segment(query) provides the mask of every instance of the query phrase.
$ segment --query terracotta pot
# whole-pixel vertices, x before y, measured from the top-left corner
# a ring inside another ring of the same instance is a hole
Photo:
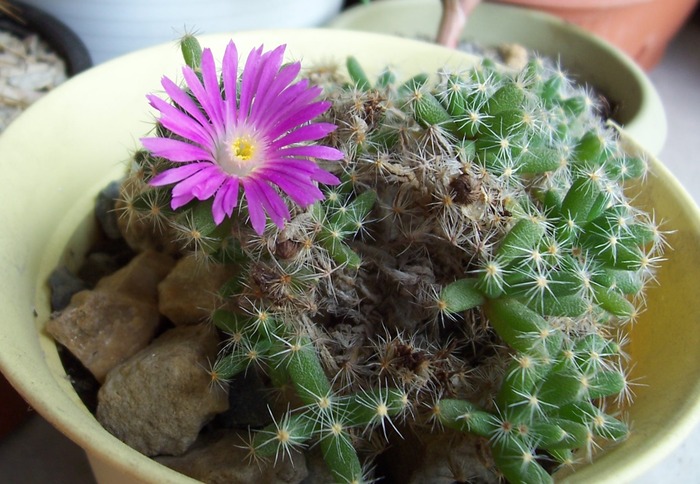
[[[668,44],[681,27],[699,0],[570,0],[566,1],[556,0],[497,0],[495,1],[541,10],[559,16],[588,30],[616,45],[638,62],[640,66],[647,70],[653,68],[661,59]]]

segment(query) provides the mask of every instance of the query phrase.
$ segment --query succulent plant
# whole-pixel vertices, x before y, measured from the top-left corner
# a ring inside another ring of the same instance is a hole
[[[602,119],[591,91],[575,86],[559,68],[535,57],[522,72],[510,72],[486,60],[471,68],[422,74],[403,81],[391,69],[372,80],[353,57],[343,70],[316,65],[303,75],[321,87],[330,106],[322,120],[339,126],[323,141],[344,153],[342,161],[321,164],[342,182],[322,189],[325,198],[305,208],[294,205],[284,226],[268,223],[261,234],[232,217],[217,225],[212,216],[211,202],[193,202],[173,211],[170,190],[147,183],[170,164],[145,150],[137,153],[121,193],[127,221],[181,242],[179,250],[196,252],[203,264],[232,264],[238,274],[221,289],[222,305],[210,318],[225,337],[220,356],[210,369],[213,383],[223,384],[240,372],[259,371],[279,393],[271,426],[253,431],[248,446],[253,459],[279,458],[316,444],[338,482],[360,482],[370,478],[371,457],[381,453],[390,436],[404,431],[437,432],[450,429],[486,438],[498,472],[511,482],[550,482],[547,461],[570,466],[580,455],[589,456],[605,441],[622,441],[630,431],[622,412],[633,396],[628,376],[625,329],[644,306],[644,291],[664,253],[665,241],[652,215],[634,207],[622,188],[627,181],[643,179],[647,169],[645,159],[628,155],[621,146],[616,128]],[[196,70],[203,56],[195,39],[183,41],[186,62]],[[178,137],[161,124],[156,129],[161,136]]]

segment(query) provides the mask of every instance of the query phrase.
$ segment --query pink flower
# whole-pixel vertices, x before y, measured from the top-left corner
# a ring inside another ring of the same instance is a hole
[[[170,103],[154,95],[147,96],[151,105],[160,112],[160,124],[175,136],[169,137],[148,137],[141,140],[145,148],[177,165],[158,174],[149,181],[152,186],[173,185],[171,205],[174,210],[195,199],[204,201],[213,197],[212,216],[217,225],[232,214],[239,201],[239,188],[243,191],[241,198],[245,198],[252,227],[259,235],[264,231],[267,214],[280,229],[291,216],[281,192],[303,208],[325,198],[317,184],[339,184],[338,178],[317,166],[314,159],[339,160],[344,154],[333,148],[309,143],[324,137],[336,128],[334,124],[311,121],[330,107],[330,103],[316,100],[322,91],[319,87],[311,87],[306,79],[294,82],[300,70],[300,62],[282,65],[285,45],[264,53],[262,46],[250,52],[240,77],[238,73],[238,53],[234,42],[229,42],[222,61],[221,85],[211,50],[204,49],[201,62],[201,79],[191,68],[184,66],[183,73],[188,91],[164,76],[162,84],[170,99]]]

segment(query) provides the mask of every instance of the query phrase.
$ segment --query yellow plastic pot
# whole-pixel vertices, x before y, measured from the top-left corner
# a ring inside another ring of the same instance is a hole
[[[0,136],[0,274],[0,369],[35,409],[62,432],[85,449],[99,483],[194,482],[136,452],[105,431],[83,405],[66,377],[53,341],[41,330],[50,314],[47,277],[60,262],[76,267],[90,242],[94,226],[92,215],[95,194],[108,182],[121,176],[130,152],[152,125],[144,94],[158,90],[161,76],[179,77],[180,53],[174,42],[111,61],[75,77],[32,106]],[[668,221],[665,228],[676,231],[669,239],[674,248],[659,274],[660,286],[649,291],[648,309],[633,328],[631,350],[634,366],[632,377],[644,377],[631,412],[634,432],[628,441],[601,454],[593,464],[581,466],[570,482],[617,483],[633,478],[664,457],[698,420],[700,401],[700,336],[700,299],[693,297],[698,284],[700,225],[697,208],[676,181],[657,162],[639,201],[646,207],[654,206],[658,218]],[[425,43],[391,37],[330,30],[321,30],[239,32],[232,35],[242,52],[263,43],[268,47],[287,42],[289,58],[303,59],[306,65],[322,60],[342,63],[348,54],[355,55],[371,73],[391,63],[407,77],[422,71],[430,72],[445,64],[463,68],[475,61],[472,57]],[[220,56],[229,36],[202,36],[201,42]]]

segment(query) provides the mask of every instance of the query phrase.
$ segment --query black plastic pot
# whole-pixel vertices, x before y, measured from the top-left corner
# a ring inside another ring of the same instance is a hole
[[[0,31],[7,31],[21,38],[32,33],[37,33],[66,62],[67,74],[71,76],[80,73],[93,65],[90,55],[86,47],[79,37],[68,27],[54,17],[40,9],[17,2],[9,2],[12,15],[0,13]]]

